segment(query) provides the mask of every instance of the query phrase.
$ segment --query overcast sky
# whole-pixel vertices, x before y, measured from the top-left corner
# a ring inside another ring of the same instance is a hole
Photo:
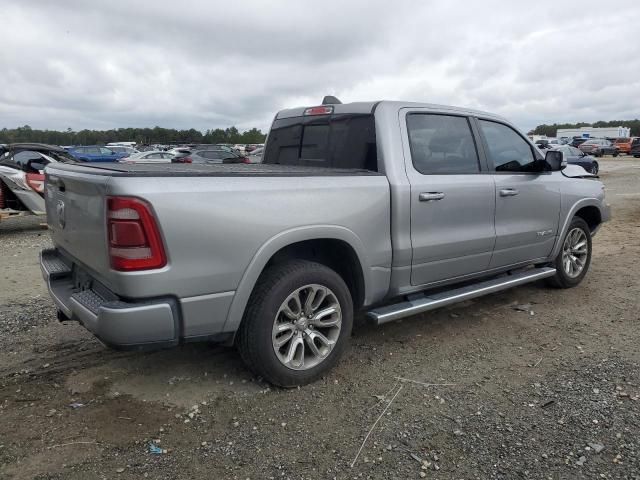
[[[30,124],[33,128],[66,129],[129,127],[213,128],[230,126],[268,128],[275,111],[286,107],[317,104],[326,93],[338,96],[343,102],[388,99],[432,102],[484,109],[511,118],[523,131],[542,123],[640,118],[640,1],[494,1],[482,0],[292,1],[90,0],[0,0],[0,128]]]

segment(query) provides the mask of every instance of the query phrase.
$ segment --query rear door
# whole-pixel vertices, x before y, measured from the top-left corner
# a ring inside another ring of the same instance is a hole
[[[488,268],[495,241],[494,214],[495,206],[495,190],[492,176],[482,169],[470,119],[465,116],[434,113],[419,109],[404,109],[400,114],[406,170],[411,185],[410,190],[412,262],[411,281],[412,285],[422,285],[484,271]]]
[[[560,195],[559,186],[550,179],[551,172],[534,172],[534,162],[541,159],[532,146],[523,136],[509,125],[491,120],[479,119],[478,124],[483,137],[484,147],[495,183],[495,217],[496,243],[490,266],[492,268],[502,267],[547,257],[553,248],[558,230],[560,207]]]

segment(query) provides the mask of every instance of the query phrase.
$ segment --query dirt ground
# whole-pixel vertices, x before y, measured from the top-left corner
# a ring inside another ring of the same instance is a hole
[[[50,241],[36,218],[16,219],[0,223],[0,478],[13,479],[348,479],[389,479],[640,478],[640,201],[640,159],[602,160],[601,172],[615,216],[595,237],[593,263],[584,283],[572,290],[554,290],[534,284],[377,328],[358,321],[350,349],[334,372],[315,384],[292,390],[276,389],[251,377],[234,350],[205,344],[187,345],[170,350],[142,353],[109,351],[75,323],[59,324],[41,279],[36,253]],[[358,458],[353,462],[369,430],[379,418]]]

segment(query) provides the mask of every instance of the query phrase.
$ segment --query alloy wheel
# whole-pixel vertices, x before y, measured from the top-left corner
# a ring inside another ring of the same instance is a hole
[[[334,292],[324,286],[316,284],[309,284],[295,290],[283,301],[275,317],[272,332],[272,344],[278,360],[285,366],[294,370],[307,370],[316,366],[327,358],[335,346],[340,335],[342,324],[342,313],[339,302]]]
[[[588,256],[588,241],[585,232],[580,228],[573,228],[567,235],[563,244],[562,257],[562,265],[565,273],[571,278],[577,278],[582,272],[586,264]]]

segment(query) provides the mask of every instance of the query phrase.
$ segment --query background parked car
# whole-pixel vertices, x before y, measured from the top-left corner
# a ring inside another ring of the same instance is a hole
[[[249,159],[249,163],[261,163],[264,149],[264,147],[259,147],[251,151],[247,157]]]
[[[615,146],[619,148],[620,153],[629,154],[630,152],[632,143],[635,137],[624,137],[620,138],[617,138],[614,143]]]
[[[238,152],[241,154],[247,153],[246,152],[245,150],[246,146],[241,144],[240,144],[234,144],[232,148],[233,150]]]
[[[192,151],[190,155],[173,159],[171,163],[196,163],[200,164],[205,163],[250,163],[249,159],[235,152],[231,152],[219,148],[215,149],[210,148],[208,149],[196,149]]]
[[[134,148],[129,146],[119,145],[115,145],[113,146],[108,146],[109,149],[116,152],[117,153],[126,154],[124,155],[128,156],[132,155],[139,152]]]
[[[126,157],[127,155],[122,153],[118,153],[106,147],[100,146],[78,146],[69,148],[68,151],[72,156],[81,161],[94,162],[114,162]]]
[[[537,147],[541,150],[552,148],[548,139],[539,139],[534,142]]]
[[[590,139],[586,138],[580,137],[574,137],[569,144],[574,147],[579,147],[580,145]]]
[[[553,149],[562,152],[567,163],[582,166],[588,173],[597,174],[599,170],[599,165],[596,158],[583,152],[579,149],[568,145],[561,145]]]
[[[69,153],[60,147],[45,144],[23,143],[18,143],[0,146],[0,212],[8,213],[30,212],[36,214],[45,214],[44,199],[44,169],[49,163],[62,162],[73,162],[77,161]]]
[[[172,163],[191,163],[190,155],[192,150],[187,148],[173,148],[167,152],[173,154]]]
[[[629,154],[636,158],[640,158],[640,137],[635,137],[632,141]]]
[[[611,155],[617,158],[619,151],[610,141],[602,139],[591,139],[581,144],[578,148],[585,153],[593,155],[597,157],[602,157],[606,155]]]
[[[128,157],[121,159],[120,162],[125,163],[170,163],[174,157],[173,153],[162,151],[150,151],[148,152],[140,152],[133,154]]]

